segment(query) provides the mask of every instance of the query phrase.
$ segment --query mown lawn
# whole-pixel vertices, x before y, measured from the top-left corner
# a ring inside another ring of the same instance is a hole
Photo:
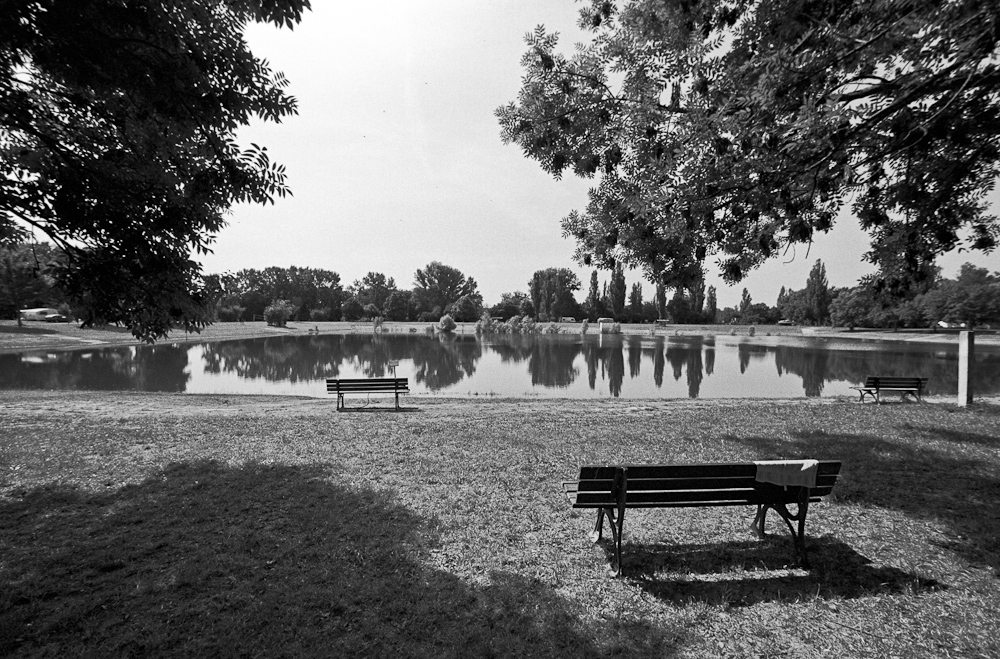
[[[133,394],[4,392],[0,418],[0,657],[331,657],[344,656],[485,657],[1000,657],[1000,408],[987,404],[964,410],[944,403],[865,405],[844,401],[594,401],[410,399],[398,414],[386,398],[364,411],[335,412],[333,401],[290,398]],[[842,478],[829,501],[811,506],[807,534],[812,571],[794,568],[792,543],[774,515],[768,541],[750,535],[751,508],[629,512],[626,524],[623,579],[607,577],[607,549],[587,542],[592,516],[570,510],[558,484],[587,462],[691,462],[763,459],[783,456],[843,460]]]

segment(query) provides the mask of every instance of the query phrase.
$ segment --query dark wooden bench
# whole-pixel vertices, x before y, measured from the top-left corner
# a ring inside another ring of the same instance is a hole
[[[395,394],[395,408],[399,410],[399,395],[409,393],[407,378],[372,378],[368,379],[326,379],[327,394],[337,394],[337,411],[345,409],[344,394]]]
[[[804,538],[805,523],[809,503],[819,501],[833,490],[841,468],[841,461],[818,461],[815,487],[785,486],[757,481],[757,465],[752,462],[742,463],[635,465],[582,465],[578,480],[563,482],[563,488],[573,508],[597,508],[597,521],[590,538],[596,543],[602,538],[605,516],[609,520],[614,543],[614,573],[621,575],[621,550],[623,525],[626,508],[658,508],[757,505],[757,513],[750,528],[763,538],[767,510],[774,509],[786,523],[792,535],[797,555],[803,567],[808,567]],[[796,503],[796,511],[793,515],[787,507]]]
[[[928,378],[888,376],[868,376],[863,386],[855,386],[850,388],[860,391],[860,402],[864,403],[866,396],[870,396],[878,405],[881,401],[881,392],[890,391],[899,393],[902,401],[907,395],[911,395],[919,402],[927,384]]]

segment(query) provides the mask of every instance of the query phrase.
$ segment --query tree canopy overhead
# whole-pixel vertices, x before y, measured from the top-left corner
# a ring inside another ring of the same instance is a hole
[[[293,27],[309,4],[307,0],[10,0],[2,3],[0,18],[0,244],[24,240],[29,228],[47,237],[67,255],[66,265],[56,273],[69,295],[84,302],[93,321],[121,322],[145,340],[161,337],[177,322],[190,329],[204,325],[200,267],[189,255],[206,252],[224,223],[223,215],[235,201],[267,203],[287,194],[284,167],[270,161],[264,147],[237,145],[234,132],[255,117],[276,122],[296,111],[295,99],[283,92],[287,80],[250,52],[242,33],[251,20]]]
[[[840,210],[849,204],[872,241],[866,258],[879,267],[874,287],[896,297],[926,287],[933,278],[935,257],[957,247],[990,251],[996,245],[1000,230],[984,199],[996,181],[1000,156],[1000,71],[997,48],[1000,37],[1000,9],[996,2],[919,0],[588,0],[579,23],[593,35],[570,56],[557,51],[557,36],[540,27],[528,35],[522,88],[517,101],[497,110],[504,142],[516,144],[557,178],[567,171],[598,179],[585,210],[571,212],[563,221],[564,232],[577,240],[577,260],[609,269],[618,261],[643,267],[648,277],[684,287],[699,276],[706,260],[715,260],[725,280],[734,284],[762,262],[831,229]]]

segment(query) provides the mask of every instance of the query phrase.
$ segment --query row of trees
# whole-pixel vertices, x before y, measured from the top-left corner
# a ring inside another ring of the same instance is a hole
[[[830,287],[823,262],[817,259],[802,289],[782,288],[774,306],[755,302],[746,288],[738,306],[718,309],[716,289],[699,280],[687,287],[675,288],[669,299],[664,285],[656,286],[654,300],[645,300],[640,282],[628,286],[621,266],[614,267],[609,280],[602,283],[594,270],[583,302],[576,297],[583,287],[577,275],[567,267],[538,270],[527,283],[527,292],[515,291],[502,294],[499,303],[486,307],[475,280],[457,269],[435,261],[416,271],[412,288],[400,288],[392,277],[373,271],[345,287],[338,272],[304,267],[253,269],[205,277],[206,304],[205,317],[215,321],[240,321],[267,318],[269,322],[383,319],[398,321],[436,321],[446,314],[459,322],[473,322],[486,313],[503,321],[519,315],[545,322],[566,318],[595,320],[608,317],[620,322],[640,323],[663,319],[680,324],[772,324],[784,319],[799,325],[825,325],[879,327],[925,327],[942,322],[972,326],[1000,323],[1000,274],[965,263],[956,279],[942,279],[938,272],[927,292],[889,305],[869,279],[849,288]],[[66,258],[60,249],[42,243],[0,247],[0,316],[14,318],[21,308],[48,306],[77,318],[87,318],[86,300],[73,302],[53,273]]]
[[[397,321],[436,320],[447,314],[460,321],[473,321],[482,313],[482,298],[475,280],[457,269],[435,261],[415,272],[413,289],[400,289],[393,278],[377,272],[370,272],[345,288],[336,272],[321,269],[272,267],[262,270],[250,269],[208,277],[209,316],[222,321],[249,320],[263,316],[279,325],[289,319],[318,321],[371,319],[379,317]]]

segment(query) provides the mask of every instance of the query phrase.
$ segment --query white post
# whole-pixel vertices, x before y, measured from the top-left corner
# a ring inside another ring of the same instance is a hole
[[[967,406],[973,402],[973,393],[971,383],[973,363],[974,361],[974,332],[970,331],[963,331],[959,333],[959,363],[958,386],[958,397],[957,404],[962,407]]]

